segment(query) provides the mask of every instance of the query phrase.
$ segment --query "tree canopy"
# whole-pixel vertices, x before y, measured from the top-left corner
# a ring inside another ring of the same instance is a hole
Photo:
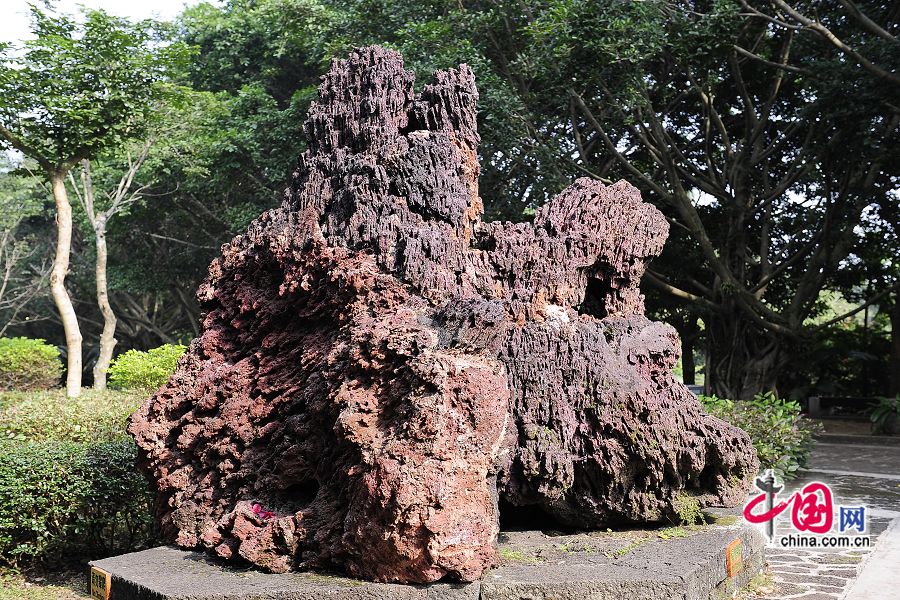
[[[93,157],[108,148],[143,135],[161,97],[161,88],[166,70],[181,56],[182,45],[159,47],[152,44],[155,38],[154,26],[151,22],[134,23],[102,11],[84,10],[82,22],[71,16],[48,14],[33,6],[31,13],[34,38],[23,43],[21,48],[7,47],[0,57],[0,139],[4,144],[18,149],[46,170],[70,167],[82,159]]]
[[[900,8],[889,2],[746,0],[615,2],[584,0],[511,0],[446,2],[434,0],[228,0],[218,5],[203,3],[188,8],[171,25],[130,24],[101,13],[86,12],[83,24],[36,14],[45,40],[68,40],[51,53],[47,42],[33,42],[0,77],[0,95],[15,89],[17,99],[0,101],[0,125],[32,146],[35,160],[71,160],[89,154],[114,163],[120,142],[163,130],[139,174],[147,196],[109,227],[111,302],[120,317],[128,348],[190,338],[200,317],[192,294],[221,243],[242,230],[258,213],[277,204],[304,143],[300,126],[327,62],[355,46],[376,43],[400,49],[421,86],[435,69],[469,63],[480,87],[481,189],[488,217],[525,221],[548,198],[579,177],[630,181],[664,212],[671,225],[670,240],[643,283],[651,315],[671,321],[683,337],[687,373],[696,359],[710,391],[741,398],[763,390],[808,393],[818,384],[797,356],[858,356],[868,354],[887,362],[885,347],[894,347],[894,371],[900,370],[900,351],[891,317],[898,304],[898,203],[900,148]],[[79,311],[96,320],[86,302],[92,282],[88,268],[75,266],[72,284]],[[858,322],[842,313],[857,310],[882,316],[862,324],[866,336],[836,338]],[[183,90],[177,99],[159,100],[160,84]],[[114,52],[128,54],[110,68],[97,69]],[[47,65],[29,72],[22,61],[28,61]],[[838,296],[851,304],[835,312]],[[889,384],[881,379],[875,387],[887,394]],[[84,247],[89,231],[74,242]]]

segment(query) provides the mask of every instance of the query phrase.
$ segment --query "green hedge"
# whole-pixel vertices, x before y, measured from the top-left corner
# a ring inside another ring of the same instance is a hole
[[[184,354],[186,346],[167,344],[147,351],[129,350],[118,357],[111,365],[108,372],[110,386],[119,389],[129,390],[154,391],[165,383],[174,370],[180,357]]]
[[[0,338],[0,390],[5,391],[13,390],[32,391],[51,389],[59,384],[62,373],[62,366],[59,350],[41,339],[18,338]]]
[[[81,443],[50,441],[0,441],[0,558],[7,566],[20,567],[37,563],[54,563],[126,552],[145,547],[155,540],[155,528],[151,513],[152,500],[146,481],[134,469],[136,447],[131,440],[123,438],[115,441],[95,443]]]
[[[140,402],[140,395],[117,392],[95,392],[86,390],[78,400],[65,399],[62,391],[32,394],[20,393],[0,393],[0,533],[0,564],[20,568],[39,564],[55,564],[133,551],[155,543],[156,531],[151,511],[152,495],[145,479],[135,469],[136,446],[125,433],[125,420]]]
[[[797,402],[777,398],[772,393],[758,395],[752,400],[734,401],[713,396],[699,396],[707,412],[746,431],[750,436],[763,469],[771,468],[782,477],[790,479],[797,475],[797,471],[808,463],[813,444],[813,438],[820,426],[816,423],[802,416],[800,406]]]
[[[138,408],[144,396],[135,392],[106,391],[100,392],[85,388],[78,398],[66,398],[62,390],[43,392],[12,392],[0,393],[0,439],[15,440],[48,440],[82,442],[115,439],[124,435],[128,416]]]

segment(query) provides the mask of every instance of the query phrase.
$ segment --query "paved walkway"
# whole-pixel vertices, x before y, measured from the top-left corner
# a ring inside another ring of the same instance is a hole
[[[807,471],[797,480],[787,483],[786,493],[798,489],[810,481],[824,481],[833,488],[835,505],[867,506],[867,531],[873,544],[867,549],[793,549],[767,548],[767,558],[775,589],[763,598],[771,600],[900,600],[900,446],[853,445],[820,443],[816,446]],[[777,525],[783,533],[789,531],[789,521],[783,519]]]

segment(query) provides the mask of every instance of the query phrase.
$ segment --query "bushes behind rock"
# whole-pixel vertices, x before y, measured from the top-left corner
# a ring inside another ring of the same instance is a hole
[[[819,428],[819,424],[802,416],[800,405],[796,402],[778,398],[772,393],[758,395],[751,400],[741,401],[734,401],[713,396],[699,396],[707,412],[744,430],[750,435],[763,469],[771,468],[779,475],[786,478],[794,478],[798,470],[807,464],[813,445],[813,437]]]
[[[155,533],[150,504],[152,500],[145,479],[134,470],[136,448],[130,439],[122,438],[115,441],[95,443],[79,443],[54,441],[0,442],[0,560],[8,566],[19,567],[36,563],[54,563],[82,557],[95,557],[125,552],[144,547],[154,539]]]
[[[109,383],[113,388],[129,390],[154,391],[165,383],[174,370],[178,361],[187,348],[182,345],[167,344],[147,351],[131,350],[122,354],[113,362],[108,371]]]
[[[36,394],[0,394],[0,561],[1,566],[26,567],[41,563],[47,565],[99,557],[141,549],[155,542],[156,531],[152,515],[152,496],[146,481],[135,469],[136,446],[124,432],[125,419],[140,401],[140,396],[134,394],[85,392],[78,400],[67,400],[61,391]]]
[[[0,338],[0,391],[18,390],[27,391],[46,390],[58,386],[62,373],[62,366],[59,349],[42,340],[17,337],[15,338]]]
[[[12,392],[0,393],[0,440],[48,440],[78,442],[87,442],[101,440],[113,440],[124,436],[128,417],[140,404],[144,396],[136,392],[122,392],[116,391],[100,392],[85,388],[79,398],[66,398],[61,390],[42,392]]]

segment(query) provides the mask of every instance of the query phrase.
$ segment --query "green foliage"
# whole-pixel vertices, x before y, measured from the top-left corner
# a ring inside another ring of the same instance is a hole
[[[24,42],[22,48],[0,47],[0,141],[15,147],[41,164],[45,171],[65,171],[79,160],[94,157],[103,150],[144,135],[148,124],[158,112],[158,102],[168,91],[161,83],[166,72],[186,58],[185,45],[177,43],[162,44],[150,22],[134,23],[99,10],[83,9],[82,20],[66,15],[51,15],[32,4],[31,14],[33,39]]]
[[[784,383],[792,389],[794,397],[817,396],[842,396],[875,397],[889,389],[891,371],[894,367],[891,362],[891,332],[885,327],[879,328],[877,323],[867,329],[859,326],[831,327],[820,331],[806,343],[806,352],[793,356],[791,361],[785,368]]]
[[[152,496],[146,481],[135,469],[136,446],[124,432],[126,416],[138,405],[139,395],[116,392],[85,392],[81,398],[66,400],[62,391],[38,393],[0,393],[0,533],[0,564],[18,567],[96,557],[139,549],[154,541],[156,535],[151,510]]]
[[[870,414],[870,418],[873,424],[873,433],[894,435],[900,432],[900,396],[892,398],[884,397],[879,399],[878,403],[874,406]]]
[[[130,350],[115,359],[108,370],[109,383],[113,388],[132,390],[153,391],[165,383],[174,370],[180,357],[185,353],[186,346],[180,345],[167,344],[147,351]]]
[[[191,61],[187,75],[197,88],[205,90],[238,92],[244,85],[258,83],[282,105],[287,104],[296,89],[306,82],[316,81],[324,69],[335,45],[343,41],[336,28],[340,13],[321,0],[228,0],[221,7],[206,3],[187,8],[178,20],[184,39],[198,50],[195,60]]]
[[[172,290],[195,290],[222,243],[240,232],[263,211],[278,205],[304,143],[301,124],[334,47],[344,43],[339,30],[340,10],[317,0],[230,0],[217,5],[202,3],[186,8],[177,21],[179,38],[193,49],[194,59],[187,65],[179,81],[191,89],[181,106],[166,115],[165,136],[160,138],[146,166],[153,202],[131,207],[129,216],[110,228],[110,245],[140,249],[125,256],[113,254],[110,260],[111,287],[131,293],[155,293],[165,301],[167,316],[179,313],[185,303]],[[191,331],[189,323],[197,321],[196,313],[181,320],[177,329],[165,331],[174,338]],[[157,342],[142,341],[141,347]]]
[[[124,433],[128,416],[138,408],[143,397],[140,393],[130,393],[85,389],[78,398],[66,398],[63,390],[36,393],[12,392],[0,393],[0,440],[21,441],[50,440],[64,442],[85,442],[116,439]]]
[[[891,330],[888,310],[880,309],[874,317],[875,309],[870,307],[870,311],[857,313],[856,317],[817,331],[803,340],[803,352],[792,353],[779,379],[779,389],[790,390],[791,397],[828,396],[878,397],[889,389],[891,369]],[[836,294],[823,295],[824,301],[820,298],[822,315],[817,318],[823,321],[850,310],[856,306]],[[862,322],[867,315],[867,323]]]
[[[42,339],[16,338],[0,338],[0,390],[18,390],[27,391],[45,390],[58,386],[62,372],[59,350]]]
[[[121,438],[114,441],[79,443],[52,441],[0,441],[0,560],[8,566],[19,567],[38,563],[54,563],[80,557],[95,557],[139,549],[154,540],[155,532],[150,508],[152,499],[146,481],[135,470],[136,447],[131,439]]]
[[[675,539],[689,537],[692,532],[684,527],[684,525],[693,524],[693,522],[689,523],[684,523],[683,521],[683,525],[676,526],[663,529],[657,533],[657,537],[664,540],[671,539]]]
[[[686,493],[680,493],[675,499],[674,504],[674,508],[679,521],[679,525],[693,525],[704,521],[704,515],[698,500]]]
[[[421,88],[433,69],[469,63],[479,87],[480,189],[488,218],[527,221],[544,201],[580,176],[632,182],[673,224],[662,255],[652,264],[666,288],[645,279],[649,314],[688,312],[706,323],[695,344],[706,349],[704,376],[716,392],[733,399],[776,387],[792,395],[883,395],[888,332],[808,331],[820,289],[839,290],[853,304],[890,288],[897,280],[897,234],[895,86],[871,74],[806,28],[790,29],[751,15],[737,0],[702,3],[571,0],[503,0],[457,3],[440,0],[226,0],[191,5],[168,32],[150,23],[132,24],[95,10],[79,18],[34,14],[34,41],[0,50],[0,121],[40,155],[122,154],[119,142],[156,131],[154,150],[139,178],[152,202],[138,202],[109,228],[111,290],[136,302],[119,315],[121,346],[142,348],[196,333],[198,306],[185,291],[195,289],[219,248],[259,213],[278,204],[304,142],[301,125],[327,61],[355,46],[376,43],[399,49]],[[868,59],[895,73],[900,46],[862,26],[836,3],[796,5]],[[91,252],[74,252],[69,287],[79,307],[93,302]],[[28,332],[61,344],[50,301],[42,303]],[[860,11],[882,26],[894,22],[889,3],[861,2]],[[83,316],[85,340],[97,337],[97,319]],[[775,331],[802,333],[803,353]],[[50,218],[35,240],[53,240]],[[159,100],[177,84],[186,94]],[[155,117],[168,122],[160,135]],[[0,207],[19,206],[19,195]]]
[[[10,159],[6,153],[0,153],[0,232],[15,229],[20,222],[39,213],[45,200],[43,196],[34,193],[38,183],[37,178],[31,176]]]
[[[749,434],[758,455],[762,468],[771,468],[782,477],[789,479],[797,476],[798,470],[807,464],[813,445],[813,436],[818,430],[818,424],[803,417],[798,402],[778,398],[772,393],[756,395],[752,400],[742,401],[734,401],[713,396],[699,396],[702,403],[707,412],[744,430]]]

